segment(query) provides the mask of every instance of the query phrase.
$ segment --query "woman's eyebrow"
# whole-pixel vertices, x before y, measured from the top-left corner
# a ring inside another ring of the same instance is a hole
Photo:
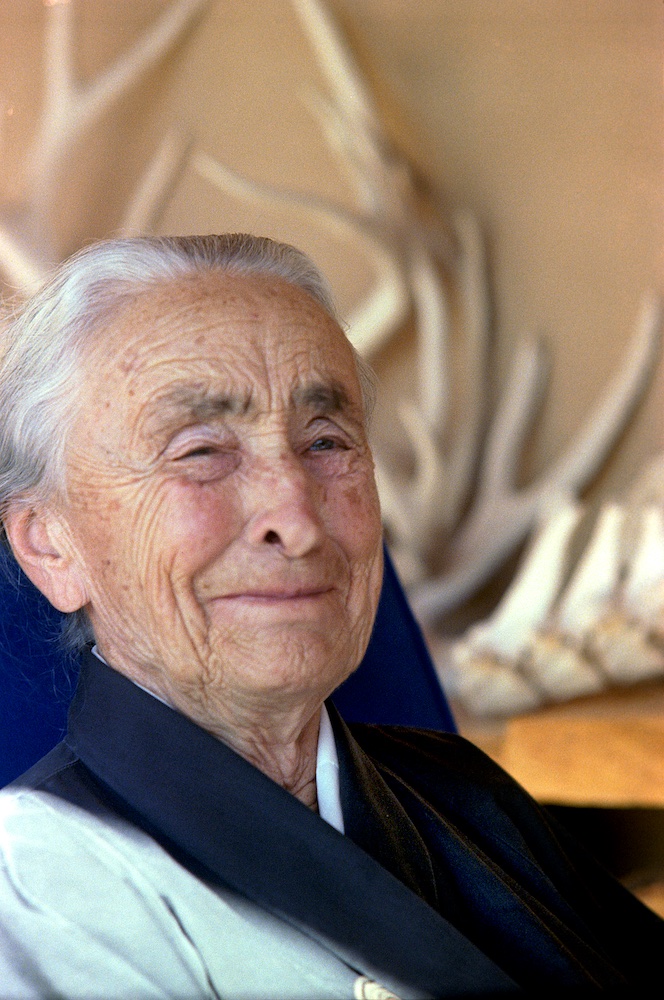
[[[156,400],[147,416],[148,423],[152,426],[172,423],[181,419],[192,419],[198,421],[204,421],[216,417],[228,415],[235,416],[245,414],[251,407],[250,395],[230,392],[217,392],[213,393],[184,387],[177,387],[163,394]]]
[[[165,392],[157,399],[153,400],[142,416],[138,433],[152,439],[170,433],[182,424],[201,423],[229,416],[242,416],[252,408],[251,394],[231,392],[211,392],[201,389],[178,386]]]
[[[346,390],[339,382],[317,382],[295,388],[290,396],[295,406],[307,406],[320,413],[331,413],[351,409],[352,405]]]
[[[144,428],[151,436],[165,431],[183,421],[202,422],[225,416],[243,416],[251,411],[255,401],[250,392],[219,391],[211,392],[202,388],[186,386],[177,386],[166,391],[153,401],[142,422]],[[307,408],[320,415],[344,412],[351,415],[356,409],[344,386],[335,380],[329,382],[320,380],[296,387],[291,393],[291,404],[297,408]]]

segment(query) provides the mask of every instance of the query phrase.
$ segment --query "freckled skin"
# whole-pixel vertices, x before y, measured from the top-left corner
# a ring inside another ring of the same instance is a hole
[[[141,294],[117,317],[87,362],[86,380],[68,454],[68,497],[60,513],[67,524],[98,645],[109,662],[229,743],[308,804],[315,805],[313,774],[320,703],[358,665],[367,644],[377,604],[382,572],[380,517],[371,457],[362,420],[361,394],[351,349],[339,326],[304,292],[273,278],[206,275],[167,284]]]

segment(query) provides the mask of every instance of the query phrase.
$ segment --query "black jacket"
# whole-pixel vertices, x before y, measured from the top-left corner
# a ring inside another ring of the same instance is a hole
[[[605,991],[646,994],[660,975],[659,956],[664,945],[664,924],[594,863],[505,772],[460,736],[420,730],[345,724],[329,705],[337,745],[346,836],[340,834],[224,744],[87,653],[64,741],[17,782],[52,793],[106,816],[110,809],[144,829],[193,873],[234,890],[324,942],[361,973],[380,980],[383,972],[435,997],[496,994],[521,990],[538,995]]]

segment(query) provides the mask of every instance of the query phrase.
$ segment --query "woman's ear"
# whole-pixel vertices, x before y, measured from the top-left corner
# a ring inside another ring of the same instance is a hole
[[[74,612],[87,604],[89,599],[83,571],[65,525],[55,513],[44,508],[19,503],[7,512],[3,518],[6,533],[17,562],[31,581],[57,609],[63,612]]]

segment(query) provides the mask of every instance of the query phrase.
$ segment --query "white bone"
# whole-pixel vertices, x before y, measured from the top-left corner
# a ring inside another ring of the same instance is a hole
[[[8,281],[24,294],[34,291],[57,262],[52,218],[55,214],[58,179],[64,164],[77,140],[92,127],[117,100],[133,86],[168,53],[209,0],[174,0],[136,40],[132,46],[92,80],[82,84],[76,77],[73,64],[75,37],[75,12],[73,3],[64,2],[45,4],[44,100],[27,165],[28,182],[25,202],[17,219],[0,221],[0,269]],[[153,192],[153,200],[155,207],[159,199]]]
[[[8,283],[24,294],[36,291],[43,282],[48,272],[47,266],[43,261],[39,260],[36,254],[23,246],[13,234],[0,224],[0,267]]]
[[[416,332],[418,347],[419,396],[423,416],[430,428],[435,428],[442,437],[445,431],[449,415],[449,394],[450,361],[448,347],[450,323],[446,296],[433,258],[422,240],[412,240],[408,253],[408,268],[416,318]]]
[[[644,390],[656,362],[660,336],[660,309],[651,296],[646,296],[642,305],[636,332],[625,353],[625,357],[588,420],[559,460],[528,487],[518,491],[513,485],[514,463],[527,409],[535,395],[537,368],[525,351],[517,369],[532,387],[531,394],[514,393],[514,415],[499,421],[499,427],[491,430],[487,456],[474,502],[469,513],[450,546],[448,568],[444,574],[417,587],[412,596],[417,612],[425,623],[433,623],[444,613],[457,606],[490,576],[532,529],[543,506],[554,495],[575,495],[594,474],[623,427]]]
[[[462,321],[464,355],[458,378],[460,403],[464,419],[459,421],[451,444],[448,466],[448,482],[446,502],[446,523],[448,531],[458,524],[463,507],[467,500],[472,480],[476,470],[488,404],[486,378],[489,363],[490,307],[488,292],[488,280],[483,242],[477,221],[469,212],[458,212],[453,220],[454,230],[458,240],[457,270]]]
[[[372,96],[357,68],[354,58],[343,36],[325,5],[317,0],[292,0],[293,5],[310,40],[316,51],[319,65],[326,77],[337,103],[348,117],[362,123],[366,127],[378,127],[378,117]]]
[[[511,715],[532,710],[542,702],[541,696],[529,682],[509,666],[501,663],[489,655],[472,652],[468,649],[455,646],[447,654],[437,659],[437,672],[445,691],[451,698],[460,700],[469,711],[477,715]]]
[[[521,666],[525,676],[529,678],[537,689],[541,690],[549,701],[562,701],[595,693],[601,690],[605,685],[602,675],[579,649],[565,641],[558,635],[544,633],[534,636]]]
[[[616,613],[607,616],[594,627],[587,640],[587,648],[609,677],[615,683],[630,684],[664,675],[664,652],[655,648],[648,640],[645,629],[640,623],[630,622],[622,615]]]
[[[114,103],[150,69],[158,63],[210,0],[175,0],[138,38],[133,45],[93,80],[84,84],[76,80],[72,58],[75,38],[74,7],[70,2],[47,6],[45,46],[45,79],[43,112],[29,161],[31,201],[45,212],[53,202],[55,176],[65,151]]]
[[[335,146],[344,148],[348,159],[353,163],[357,186],[364,194],[365,206],[402,249],[402,269],[410,290],[416,317],[421,403],[425,420],[442,435],[449,411],[448,306],[435,261],[422,230],[413,218],[414,193],[408,163],[390,150],[371,96],[347,44],[325,5],[315,0],[292,0],[307,32],[334,98],[334,107],[325,111],[328,131],[339,133]],[[352,338],[358,343],[356,331]]]
[[[540,342],[524,338],[518,346],[509,383],[488,434],[479,482],[468,514],[451,539],[446,556],[446,573],[415,587],[411,595],[418,616],[426,623],[434,623],[440,615],[458,606],[487,580],[527,535],[544,506],[544,497],[539,508],[525,490],[517,491],[510,487],[517,455],[541,390],[544,356]]]
[[[615,503],[607,503],[600,512],[590,540],[576,566],[575,571],[558,604],[557,621],[560,628],[565,634],[581,640],[607,614],[618,588],[621,570],[620,547],[620,537],[625,517],[625,510]]]
[[[348,325],[348,334],[354,345],[363,355],[370,356],[392,335],[403,321],[408,311],[409,294],[400,266],[396,263],[395,254],[373,224],[326,200],[289,191],[280,191],[256,181],[245,178],[204,151],[196,151],[191,158],[191,168],[211,184],[239,198],[265,204],[276,209],[302,212],[341,240],[360,238],[366,244],[368,255],[378,279],[374,292],[350,318]]]
[[[525,652],[532,640],[534,633],[543,626],[550,614],[560,588],[566,564],[569,542],[579,522],[582,510],[578,504],[566,503],[546,520],[536,535],[503,599],[490,617],[471,630],[469,638],[473,645],[503,658],[516,659]]]
[[[552,467],[547,478],[557,482],[566,489],[575,492],[582,489],[599,468],[643,393],[658,359],[661,339],[662,315],[662,302],[649,292],[642,299],[635,332],[613,376],[605,388],[598,402],[587,418],[581,431],[576,437],[573,444]]]
[[[623,600],[626,607],[631,613],[645,623],[652,621],[661,613],[664,606],[664,506],[651,505],[642,510],[641,523],[641,532],[636,549],[629,563],[623,590]]]

